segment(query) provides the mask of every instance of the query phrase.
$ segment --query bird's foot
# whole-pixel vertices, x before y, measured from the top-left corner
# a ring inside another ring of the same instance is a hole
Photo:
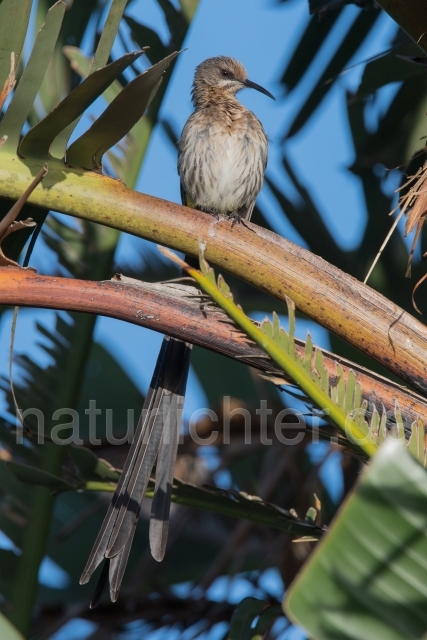
[[[237,211],[234,211],[229,214],[229,216],[232,220],[232,229],[237,222],[245,227],[253,233],[255,233],[255,231],[247,224],[248,220]]]
[[[239,223],[239,225],[242,221],[242,217],[239,213],[238,211],[233,211],[229,213],[229,217],[232,221],[232,228],[234,227],[236,223]]]
[[[207,207],[202,209],[205,213],[209,213],[207,214],[214,216],[218,221],[219,219],[219,212],[214,208],[207,208]]]

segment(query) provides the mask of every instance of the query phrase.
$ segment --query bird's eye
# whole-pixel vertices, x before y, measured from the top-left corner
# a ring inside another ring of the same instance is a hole
[[[221,72],[222,76],[227,77],[229,76],[229,72],[228,71],[223,69],[222,71],[221,69]]]

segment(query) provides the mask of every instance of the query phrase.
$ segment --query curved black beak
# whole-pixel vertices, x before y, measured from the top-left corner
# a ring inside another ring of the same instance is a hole
[[[276,98],[269,92],[261,86],[247,79],[243,83],[245,87],[254,89],[264,94],[274,100],[276,100]]]

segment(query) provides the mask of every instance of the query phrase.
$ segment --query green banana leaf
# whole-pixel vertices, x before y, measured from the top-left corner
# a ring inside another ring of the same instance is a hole
[[[380,449],[355,491],[342,506],[328,533],[317,547],[289,590],[284,602],[284,611],[291,620],[305,628],[315,640],[417,640],[427,632],[427,473],[397,440],[390,438]]]

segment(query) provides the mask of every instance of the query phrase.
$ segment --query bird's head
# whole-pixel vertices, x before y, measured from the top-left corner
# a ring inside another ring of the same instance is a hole
[[[197,96],[198,93],[208,88],[216,89],[223,93],[233,96],[239,91],[244,88],[252,88],[262,93],[275,100],[274,96],[264,88],[248,79],[245,69],[241,63],[230,57],[220,56],[207,59],[196,67],[193,88],[193,96]]]

